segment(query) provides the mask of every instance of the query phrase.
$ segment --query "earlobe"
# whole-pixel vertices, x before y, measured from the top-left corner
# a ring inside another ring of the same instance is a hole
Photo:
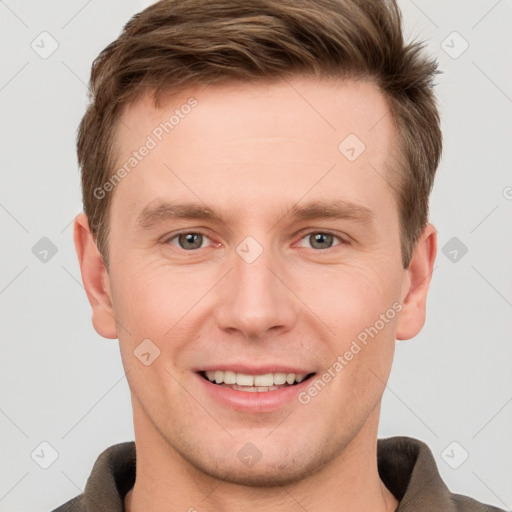
[[[410,339],[417,335],[421,330],[425,322],[426,312],[426,302],[436,256],[437,252],[437,232],[435,228],[432,224],[427,224],[423,231],[421,236],[414,249],[409,266],[405,272],[404,281],[402,303],[403,308],[398,318],[396,334],[397,339],[402,340]]]
[[[113,339],[117,338],[117,332],[115,319],[113,310],[109,276],[102,257],[98,250],[93,236],[90,230],[88,219],[84,213],[80,213],[75,219],[74,224],[74,242],[81,270],[82,279],[92,310],[92,320],[95,330],[102,336],[106,338]]]

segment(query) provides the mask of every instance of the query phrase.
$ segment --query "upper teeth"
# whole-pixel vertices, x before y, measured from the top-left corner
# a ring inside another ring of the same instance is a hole
[[[240,386],[259,386],[266,387],[276,385],[282,385],[286,383],[290,384],[299,383],[306,377],[306,374],[282,373],[271,373],[260,375],[251,375],[229,371],[207,371],[205,372],[208,379],[213,382],[214,381],[218,384],[236,384]]]

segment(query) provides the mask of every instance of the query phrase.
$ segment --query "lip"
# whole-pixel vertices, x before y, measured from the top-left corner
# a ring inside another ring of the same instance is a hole
[[[236,390],[213,383],[201,376],[200,372],[196,372],[195,375],[206,394],[216,402],[222,406],[239,412],[254,413],[272,412],[288,405],[294,402],[298,405],[297,395],[309,386],[311,378],[306,379],[300,383],[275,390],[264,392],[248,392]],[[274,371],[263,370],[259,367],[257,371],[252,368],[249,374],[272,373],[279,371],[273,367]],[[290,371],[282,369],[282,373],[307,373],[303,371]],[[223,371],[236,371],[226,367],[217,367],[214,368],[218,370],[225,368],[227,369]],[[250,369],[244,369],[246,371],[238,370],[239,373],[246,373]]]

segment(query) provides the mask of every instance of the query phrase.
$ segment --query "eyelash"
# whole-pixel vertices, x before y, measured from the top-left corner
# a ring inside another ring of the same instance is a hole
[[[340,243],[329,248],[323,249],[317,249],[310,247],[308,247],[316,252],[325,252],[338,246],[348,244],[348,241],[339,235],[334,232],[327,230],[310,230],[301,236],[300,240],[302,240],[313,234],[321,234],[330,235],[338,239]],[[164,239],[163,244],[169,244],[172,240],[177,239],[180,235],[194,234],[198,234],[210,239],[209,234],[201,230],[195,230],[193,231],[185,231],[177,233],[171,236]],[[185,252],[195,252],[204,247],[187,250],[180,247],[177,245],[175,246]]]

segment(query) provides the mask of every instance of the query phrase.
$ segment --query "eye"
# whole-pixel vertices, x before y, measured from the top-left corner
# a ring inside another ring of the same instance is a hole
[[[210,240],[207,236],[199,232],[188,232],[175,235],[167,240],[167,243],[177,246],[182,249],[187,250],[192,250],[199,249],[204,247],[203,243],[207,240]]]
[[[323,250],[328,249],[334,246],[340,244],[334,244],[334,240],[337,239],[341,243],[345,242],[338,236],[328,232],[311,232],[301,239],[300,246],[305,247],[310,247],[314,249],[318,249]],[[303,245],[304,241],[311,245]]]
[[[329,232],[321,231],[317,231],[315,232],[310,232],[301,239],[299,245],[302,247],[307,247],[320,250],[325,250],[344,243],[344,240],[339,236]],[[203,248],[207,246],[209,241],[211,241],[207,235],[200,232],[185,232],[174,235],[165,241],[186,251],[191,251]],[[338,243],[334,243],[337,239]]]

